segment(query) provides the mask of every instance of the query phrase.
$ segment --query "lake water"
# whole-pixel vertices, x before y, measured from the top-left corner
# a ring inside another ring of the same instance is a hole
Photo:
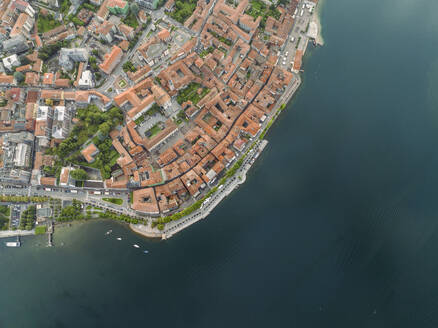
[[[57,229],[55,236],[56,247],[46,248],[46,236],[25,238],[23,247],[11,250],[0,245],[0,327],[313,327],[438,327],[438,35],[438,1],[426,0],[325,0],[322,11],[325,46],[308,52],[305,61],[304,84],[268,134],[269,145],[251,170],[247,182],[216,208],[210,216],[167,241],[147,240],[130,232],[125,226],[109,221],[95,221]],[[110,236],[104,236],[108,229],[114,230]],[[131,246],[139,243],[140,250]]]

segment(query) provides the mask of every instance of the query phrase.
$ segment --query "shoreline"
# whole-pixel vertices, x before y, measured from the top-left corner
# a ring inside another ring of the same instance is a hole
[[[172,236],[199,221],[206,218],[222,200],[228,196],[242,184],[246,181],[248,172],[268,143],[267,139],[261,139],[252,144],[255,146],[249,157],[245,158],[244,165],[231,177],[224,183],[224,189],[211,195],[212,202],[207,204],[204,209],[202,207],[187,216],[175,221],[167,223],[164,230],[161,231],[156,228],[152,228],[142,224],[129,224],[130,230],[147,238],[160,238],[164,240],[171,238]],[[272,112],[272,116],[266,128],[267,133],[283,110],[282,105],[287,106],[297,91],[301,84],[301,79],[298,74],[297,80],[291,83],[280,98],[278,99],[277,103]]]
[[[246,181],[246,176],[249,170],[269,142],[264,137],[283,110],[289,104],[302,82],[300,74],[303,70],[297,71],[292,66],[291,70],[294,76],[287,86],[284,87],[283,92],[278,98],[270,113],[267,113],[266,120],[259,122],[260,129],[256,135],[252,136],[245,148],[236,154],[234,167],[228,171],[224,178],[219,183],[215,182],[212,186],[208,186],[210,190],[203,198],[196,200],[194,206],[184,217],[174,216],[175,221],[159,221],[161,218],[170,219],[170,217],[163,217],[154,219],[160,222],[159,226],[152,225],[153,218],[141,215],[130,209],[130,207],[124,208],[106,204],[103,205],[92,197],[88,198],[83,202],[84,206],[88,205],[97,207],[107,212],[109,216],[105,218],[99,217],[101,219],[114,220],[112,214],[137,219],[135,220],[124,220],[118,222],[124,223],[128,223],[130,230],[147,238],[156,238],[167,239],[191,225],[207,217],[220,202]],[[324,45],[320,17],[323,0],[321,0],[315,5],[313,13],[309,18],[316,26],[317,31],[312,33],[312,37],[301,28],[301,35],[305,38],[304,42],[301,56],[303,56],[308,48],[308,43],[314,37],[315,44],[320,45]],[[0,232],[0,238],[20,236],[35,235],[35,231],[10,231]],[[64,222],[54,224],[59,227],[72,224],[74,222]],[[140,220],[147,219],[144,223]]]
[[[324,0],[319,0],[319,1],[316,6],[315,10],[315,14],[313,16],[312,22],[314,22],[317,26],[317,37],[315,40],[316,44],[322,46],[325,44],[324,39],[322,35],[321,15],[322,5],[323,7]]]

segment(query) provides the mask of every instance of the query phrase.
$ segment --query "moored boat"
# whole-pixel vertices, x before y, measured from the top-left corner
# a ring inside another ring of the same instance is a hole
[[[21,245],[22,244],[18,241],[14,242],[7,242],[4,244],[8,247],[20,247]]]

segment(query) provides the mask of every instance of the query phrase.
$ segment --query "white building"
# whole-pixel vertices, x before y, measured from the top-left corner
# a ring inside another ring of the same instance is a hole
[[[17,67],[21,65],[21,64],[17,55],[15,54],[12,55],[3,59],[3,63],[4,67],[11,71],[13,70],[13,67]]]
[[[47,106],[39,106],[37,111],[36,120],[37,121],[47,121],[50,115],[50,108]]]
[[[25,10],[25,13],[29,15],[29,16],[33,18],[34,17],[36,12],[34,8],[29,4],[28,4]]]
[[[66,112],[65,114],[66,109],[65,106],[56,106],[54,110],[53,120],[52,131],[52,138],[59,139],[65,139],[68,134],[68,125],[69,119],[66,119]]]
[[[25,167],[29,166],[29,164],[31,148],[28,144],[23,143],[19,143],[16,147],[15,151],[14,162],[15,166],[18,167]]]
[[[86,70],[84,71],[83,71],[80,79],[78,84],[80,88],[92,88],[94,85],[92,72],[90,70]]]

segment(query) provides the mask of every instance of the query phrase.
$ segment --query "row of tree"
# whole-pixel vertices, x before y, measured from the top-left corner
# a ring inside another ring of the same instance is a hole
[[[31,230],[33,229],[35,225],[36,215],[36,206],[34,205],[30,205],[26,210],[22,212],[19,228],[22,229]]]

